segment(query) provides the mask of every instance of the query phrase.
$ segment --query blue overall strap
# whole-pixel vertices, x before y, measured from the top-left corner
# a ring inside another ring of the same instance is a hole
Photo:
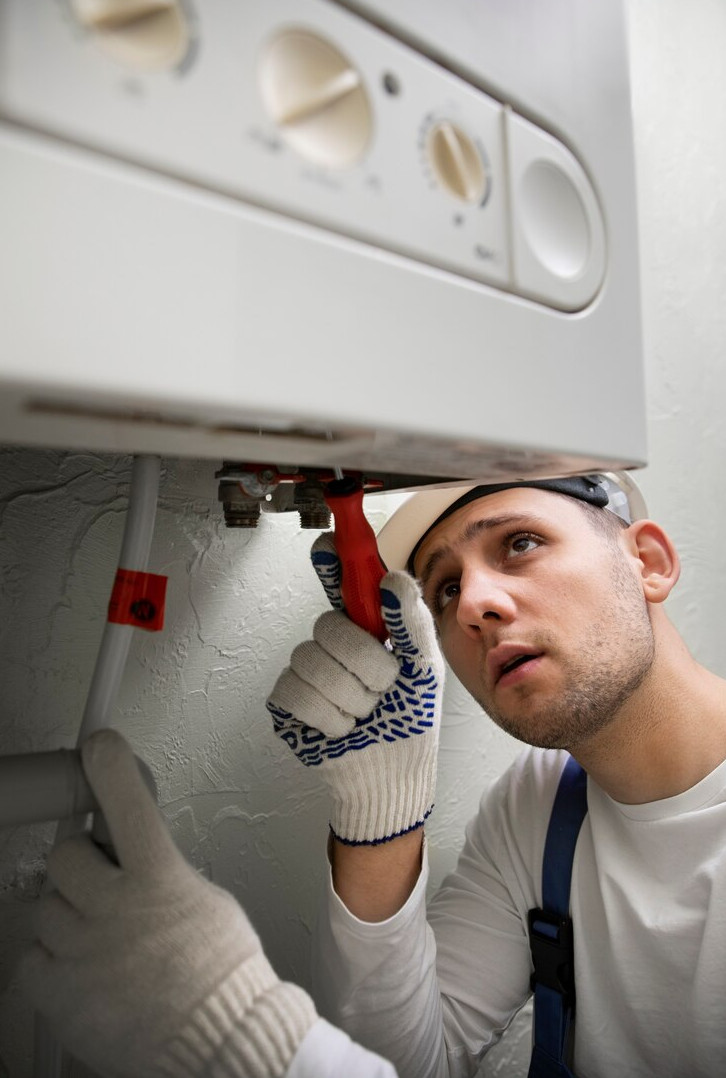
[[[574,959],[572,924],[569,914],[570,889],[575,847],[582,822],[587,811],[587,775],[571,756],[563,769],[553,806],[544,849],[542,883],[542,908],[530,910],[528,915],[530,940],[534,969],[532,984],[534,992],[534,1043],[528,1078],[573,1078],[566,1064],[569,1027],[575,1004]]]

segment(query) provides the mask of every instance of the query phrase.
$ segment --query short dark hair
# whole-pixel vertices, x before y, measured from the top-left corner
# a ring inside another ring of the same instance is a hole
[[[630,526],[628,522],[611,510],[594,505],[578,499],[569,499],[572,501],[576,501],[582,512],[589,518],[594,530],[601,534],[610,541],[614,542],[622,531]]]

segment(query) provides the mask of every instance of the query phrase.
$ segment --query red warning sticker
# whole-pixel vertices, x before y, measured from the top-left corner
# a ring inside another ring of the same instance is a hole
[[[168,578],[165,576],[118,568],[109,604],[107,621],[115,623],[130,625],[150,631],[160,631],[163,627],[166,591]]]

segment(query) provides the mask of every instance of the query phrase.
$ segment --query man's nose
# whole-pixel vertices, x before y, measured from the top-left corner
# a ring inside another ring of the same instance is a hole
[[[508,586],[508,580],[502,574],[494,572],[483,566],[466,568],[460,579],[459,587],[460,591],[457,607],[457,618],[461,628],[471,636],[479,637],[488,632],[494,624],[510,622],[514,618],[516,610],[514,599]]]

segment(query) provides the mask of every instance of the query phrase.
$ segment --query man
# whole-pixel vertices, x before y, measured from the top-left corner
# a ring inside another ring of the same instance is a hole
[[[588,770],[589,813],[579,839],[572,890],[578,1004],[574,1070],[580,1075],[720,1075],[726,1055],[721,1006],[726,970],[723,920],[726,717],[725,684],[692,662],[661,606],[679,574],[675,551],[660,527],[643,519],[625,527],[613,519],[599,481],[585,479],[474,491],[422,520],[419,495],[395,515],[380,545],[391,567],[412,561],[433,619],[408,573],[390,572],[382,583],[382,607],[392,643],[385,649],[335,609],[318,619],[313,640],[296,650],[269,700],[278,733],[327,782],[332,794],[330,920],[323,928],[317,978],[325,1009],[361,1041],[395,1062],[401,1075],[469,1075],[530,992],[526,910],[539,904],[542,851],[549,812],[568,748]],[[107,815],[121,866],[98,861],[87,839],[58,849],[49,867],[60,897],[44,901],[37,947],[26,965],[28,989],[77,1052],[110,1074],[310,1076],[343,1073],[367,1078],[392,1072],[320,1019],[300,990],[278,983],[241,909],[183,865],[151,811],[127,814],[144,796],[132,781],[133,769],[113,737],[85,748],[86,769]],[[437,636],[454,672],[497,721],[534,745],[483,800],[457,866],[425,916],[422,824],[432,808],[442,677]],[[312,556],[335,607],[339,605],[338,566],[328,538],[320,539]]]
[[[643,518],[626,525],[612,515],[600,480],[587,479],[475,489],[464,496],[420,494],[398,512],[379,538],[388,567],[406,566],[419,578],[444,656],[470,693],[501,726],[532,746],[483,799],[456,868],[424,914],[423,822],[431,809],[441,673],[427,617],[406,579],[395,573],[382,581],[383,610],[391,632],[393,652],[358,637],[337,613],[322,615],[313,642],[298,648],[270,698],[277,729],[303,761],[314,764],[332,789],[332,884],[317,965],[317,984],[324,1011],[361,1042],[395,1063],[401,1076],[469,1075],[531,993],[527,910],[540,906],[543,846],[555,791],[569,751],[588,773],[588,813],[578,840],[571,890],[577,1000],[573,1070],[582,1078],[616,1075],[719,1075],[726,1061],[726,1031],[721,1004],[726,986],[726,684],[693,661],[662,608],[679,575],[678,555],[661,527]],[[399,671],[371,712],[391,657]],[[324,538],[313,557],[330,573],[331,555]]]

